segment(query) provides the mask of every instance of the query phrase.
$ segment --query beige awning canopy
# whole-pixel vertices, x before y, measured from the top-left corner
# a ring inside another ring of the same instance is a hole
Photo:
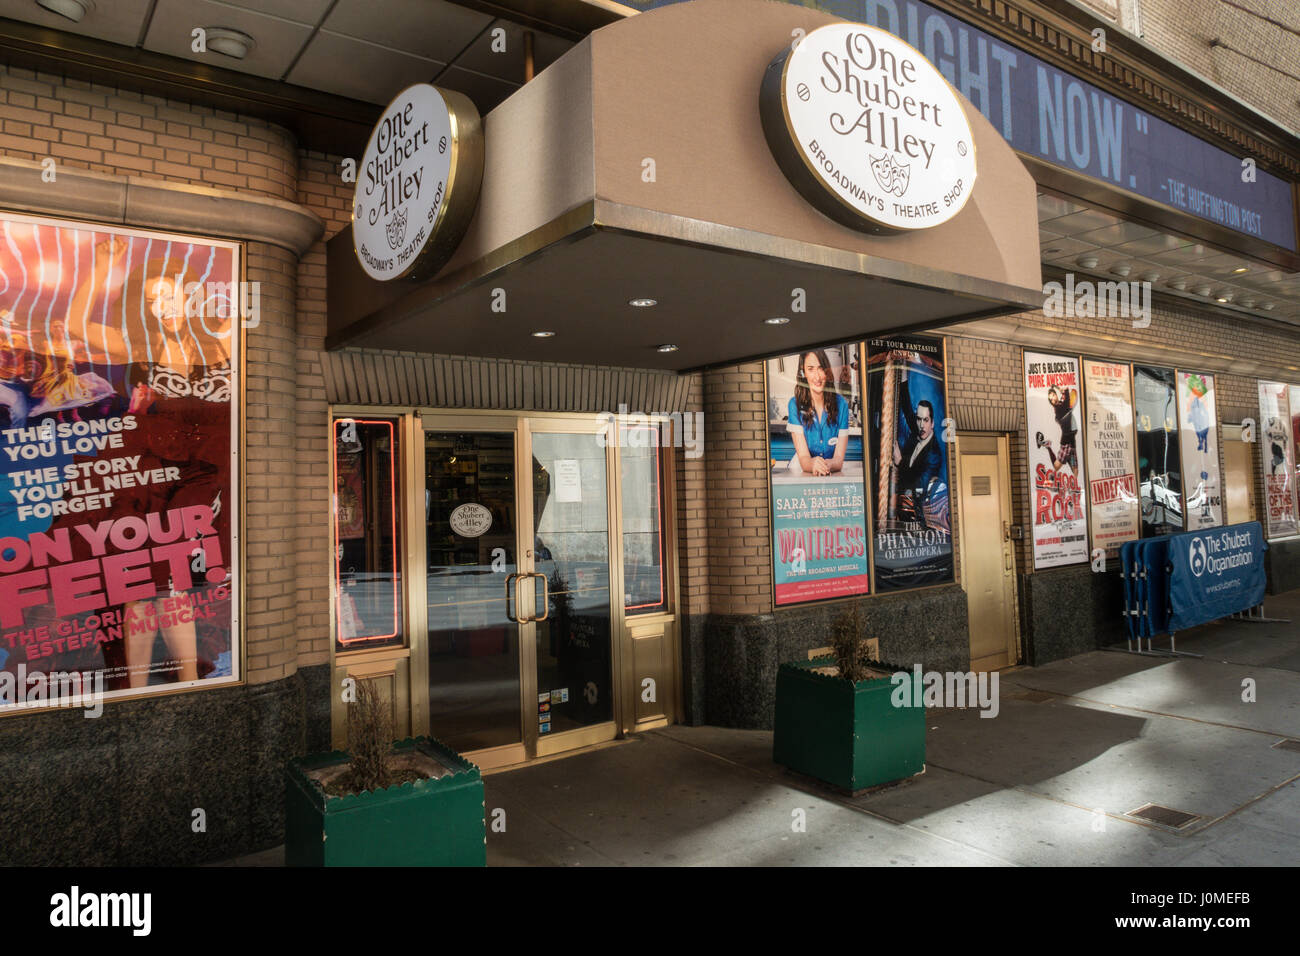
[[[837,19],[807,8],[758,0],[694,0],[619,21],[595,32],[490,113],[484,120],[485,164],[478,210],[455,256],[436,277],[423,283],[376,282],[363,275],[346,229],[329,242],[329,348],[360,347],[674,370],[702,368],[867,336],[1037,308],[1042,303],[1035,183],[1011,148],[974,107],[965,103],[979,158],[977,186],[963,211],[935,229],[876,237],[833,222],[808,204],[784,176],[764,141],[757,96],[764,69],[800,29],[808,31]],[[655,299],[653,308],[632,307],[633,299]],[[784,325],[764,324],[773,316],[791,319]]]

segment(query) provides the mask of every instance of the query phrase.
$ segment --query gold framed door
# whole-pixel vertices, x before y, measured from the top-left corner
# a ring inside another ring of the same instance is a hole
[[[529,756],[544,756],[616,738],[623,706],[621,626],[622,621],[621,554],[613,545],[618,524],[615,443],[607,441],[602,421],[594,416],[553,416],[522,418],[520,425],[533,479],[521,492],[521,511],[534,535],[523,551],[529,574],[521,599],[534,613],[521,629],[523,684],[535,710],[532,720],[525,710],[525,740]]]

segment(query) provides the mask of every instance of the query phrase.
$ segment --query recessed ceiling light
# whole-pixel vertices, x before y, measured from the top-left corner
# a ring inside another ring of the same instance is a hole
[[[1177,278],[1169,281],[1168,284],[1169,287],[1179,291],[1184,291],[1187,287],[1187,281],[1183,278]]]
[[[547,338],[555,336],[555,331],[539,330],[530,334],[534,337],[541,338]]]
[[[237,59],[243,59],[256,45],[254,39],[247,34],[240,31],[221,27],[209,27],[205,29],[206,35],[206,47],[214,52]]]
[[[657,351],[661,353],[671,353],[677,351],[679,347],[674,344],[662,344],[657,347]]]
[[[1257,301],[1253,298],[1247,297],[1239,300],[1239,303],[1242,307],[1250,309],[1255,307]]]
[[[1132,265],[1129,263],[1120,263],[1111,267],[1110,272],[1122,277],[1126,277],[1132,272]]]
[[[1229,302],[1232,296],[1228,295],[1220,295],[1216,297],[1216,302],[1221,304],[1225,304]]]
[[[764,324],[775,326],[781,326],[789,323],[790,319],[787,317],[782,317],[778,316],[765,319]]]
[[[1271,302],[1265,302],[1261,304],[1260,308],[1266,311],[1272,311],[1276,306],[1275,302],[1269,301]]]
[[[1149,271],[1142,274],[1141,279],[1146,282],[1154,284],[1160,277],[1160,273],[1153,271]]]
[[[1199,285],[1194,290],[1195,294],[1204,297],[1209,297],[1212,291],[1211,285]]]
[[[627,303],[631,306],[639,308],[645,308],[657,305],[657,300],[652,298],[633,298]]]
[[[1050,247],[1042,250],[1044,255],[1053,255],[1060,254],[1063,250],[1059,247]]]
[[[1093,269],[1097,267],[1099,261],[1096,256],[1082,256],[1076,259],[1076,264],[1082,268],[1087,269]]]
[[[84,17],[86,13],[94,9],[93,0],[37,0],[37,4],[47,10],[74,22],[80,22]]]
[[[1248,267],[1243,266],[1233,270],[1233,275],[1238,275],[1246,273],[1249,271]]]

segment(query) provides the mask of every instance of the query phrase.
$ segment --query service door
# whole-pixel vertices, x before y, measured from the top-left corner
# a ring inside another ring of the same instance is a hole
[[[958,473],[961,486],[959,524],[962,584],[967,594],[971,667],[973,671],[998,670],[1018,661],[1015,561],[1010,534],[1011,521],[1009,443],[1007,436],[958,435]]]
[[[1225,520],[1228,525],[1256,520],[1254,465],[1257,446],[1242,442],[1240,438],[1240,426],[1224,424],[1222,429],[1225,472],[1224,488]]]

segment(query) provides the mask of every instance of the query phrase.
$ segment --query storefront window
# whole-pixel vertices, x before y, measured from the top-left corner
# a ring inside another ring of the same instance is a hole
[[[621,445],[622,473],[622,521],[625,609],[629,616],[667,611],[663,546],[663,493],[660,461],[661,425],[625,428]]]
[[[336,649],[343,650],[402,644],[403,636],[402,584],[399,560],[400,538],[396,520],[398,455],[396,422],[391,420],[366,420],[343,418],[334,422],[333,471],[333,530],[335,565],[335,605]]]

